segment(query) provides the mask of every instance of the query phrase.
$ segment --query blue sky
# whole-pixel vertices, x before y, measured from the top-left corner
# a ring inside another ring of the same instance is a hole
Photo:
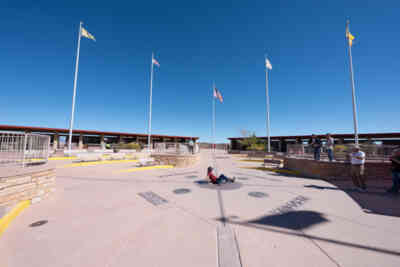
[[[1,91],[0,124],[42,126],[68,128],[71,109],[74,69],[79,21],[83,21],[86,29],[96,37],[97,42],[82,38],[77,93],[76,112],[74,128],[145,133],[147,129],[151,51],[154,51],[162,67],[155,71],[153,94],[153,133],[178,135],[199,136],[202,141],[211,141],[211,88],[213,79],[224,97],[224,104],[217,104],[217,141],[224,142],[227,137],[239,136],[242,129],[253,131],[258,135],[265,135],[265,87],[264,54],[268,53],[273,66],[270,76],[271,114],[271,135],[286,135],[334,132],[350,134],[353,130],[350,78],[345,37],[345,21],[348,16],[351,20],[351,31],[356,38],[352,47],[360,132],[399,132],[400,37],[398,33],[400,6],[398,1],[201,1],[1,1],[0,8],[2,41],[0,45]]]

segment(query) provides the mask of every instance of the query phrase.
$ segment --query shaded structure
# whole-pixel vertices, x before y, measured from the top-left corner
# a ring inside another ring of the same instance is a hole
[[[89,130],[82,130],[74,129],[72,139],[73,148],[78,148],[80,149],[94,147],[103,147],[107,144],[109,144],[136,142],[145,145],[147,142],[148,135],[135,133],[116,132]],[[25,126],[4,125],[0,125],[0,130],[5,131],[9,131],[25,133],[34,133],[51,136],[51,148],[55,150],[64,148],[64,145],[68,143],[68,138],[69,129],[43,127]],[[161,135],[152,135],[151,138],[152,143],[186,143],[190,141],[196,142],[200,137],[179,136]]]
[[[271,145],[272,151],[286,152],[288,144],[302,144],[309,143],[311,139],[311,135],[294,135],[290,136],[271,136]],[[400,145],[400,132],[393,133],[361,133],[358,135],[360,144],[365,143],[369,143],[380,142],[384,145]],[[354,143],[354,134],[331,134],[332,138],[334,138],[336,144],[345,144]],[[240,142],[242,140],[246,137],[232,137],[227,139],[231,140],[230,141],[230,150],[242,150],[243,147]],[[323,141],[325,141],[326,135],[316,135]],[[258,137],[266,142],[268,137]]]

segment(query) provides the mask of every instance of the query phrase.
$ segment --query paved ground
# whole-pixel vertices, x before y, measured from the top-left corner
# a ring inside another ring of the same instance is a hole
[[[240,162],[235,158],[218,151],[216,158],[218,172],[237,177],[237,184],[220,187],[204,184],[206,167],[214,163],[210,153],[203,151],[201,163],[192,168],[183,168],[148,170],[140,172],[120,172],[135,165],[130,162],[90,166],[70,166],[57,169],[57,190],[53,197],[26,209],[10,226],[0,239],[0,266],[10,267],[109,266],[270,266],[375,266],[400,267],[400,218],[395,211],[375,213],[356,202],[361,193],[340,190],[336,186],[320,180],[291,177],[276,173],[240,168],[244,166],[259,166],[260,163]],[[71,162],[56,161],[49,163],[59,167]],[[386,199],[389,197],[371,192],[374,198]],[[399,197],[387,200],[399,204]]]

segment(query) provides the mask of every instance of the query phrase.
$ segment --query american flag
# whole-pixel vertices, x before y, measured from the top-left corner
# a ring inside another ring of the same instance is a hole
[[[221,103],[223,103],[223,98],[221,94],[216,87],[215,89],[214,87],[214,98],[218,98]]]
[[[266,57],[265,60],[265,64],[267,69],[272,70],[272,66],[270,62]]]
[[[154,58],[152,59],[152,63],[158,66],[159,68],[160,66],[160,65],[158,61]]]

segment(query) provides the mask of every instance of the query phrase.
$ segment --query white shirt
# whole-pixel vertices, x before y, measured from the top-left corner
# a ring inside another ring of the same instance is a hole
[[[333,151],[334,139],[331,137],[327,139],[326,145],[327,149],[332,149]]]
[[[357,152],[355,152],[351,153],[351,164],[356,165],[360,165],[365,163],[365,153],[361,151]],[[355,158],[357,157],[362,157],[362,160]]]

